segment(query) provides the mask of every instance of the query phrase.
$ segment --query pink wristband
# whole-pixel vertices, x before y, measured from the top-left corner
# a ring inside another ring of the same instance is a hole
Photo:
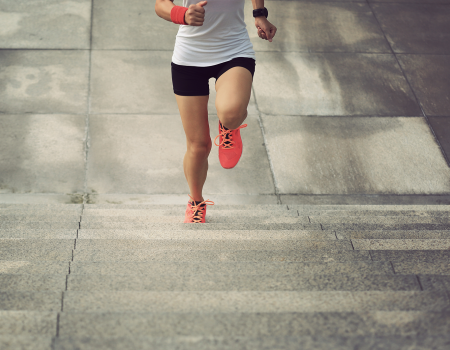
[[[187,24],[185,21],[185,14],[188,9],[187,7],[178,6],[174,6],[171,10],[171,19],[173,23],[187,25]]]

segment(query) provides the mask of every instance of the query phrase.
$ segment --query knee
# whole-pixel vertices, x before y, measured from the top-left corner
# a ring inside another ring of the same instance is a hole
[[[218,115],[223,125],[230,129],[234,129],[240,126],[245,118],[247,117],[247,108],[242,108],[234,107],[236,108],[229,107],[225,110],[222,110],[220,113],[218,110]]]
[[[211,150],[212,144],[211,140],[209,139],[202,142],[188,142],[187,149],[188,153],[192,156],[198,159],[204,159],[208,158],[209,155]]]

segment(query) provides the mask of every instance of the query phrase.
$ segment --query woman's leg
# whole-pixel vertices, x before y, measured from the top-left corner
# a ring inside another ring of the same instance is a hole
[[[215,103],[219,119],[224,126],[229,129],[237,129],[247,117],[247,109],[251,94],[252,79],[252,75],[249,70],[243,67],[237,66],[228,70],[217,79],[215,87],[217,93]]]
[[[183,163],[184,171],[190,190],[191,194],[195,201],[203,201],[202,190],[206,179],[208,167],[208,157],[212,146],[210,135],[208,120],[208,115],[207,104],[209,99],[209,95],[203,96],[181,96],[175,94],[182,121],[186,136],[187,146],[187,151],[185,155]]]

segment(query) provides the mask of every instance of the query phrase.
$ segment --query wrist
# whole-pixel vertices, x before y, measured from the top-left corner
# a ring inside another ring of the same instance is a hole
[[[178,24],[187,25],[187,23],[185,19],[185,15],[188,9],[187,7],[177,6],[172,7],[172,8],[170,13],[172,22]]]

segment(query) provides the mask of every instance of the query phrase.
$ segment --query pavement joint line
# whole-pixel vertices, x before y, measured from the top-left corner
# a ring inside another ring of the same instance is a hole
[[[354,250],[355,250],[352,240],[351,238],[350,241],[353,251]]]
[[[337,235],[336,231],[334,231],[335,236],[338,241],[339,239]]]
[[[263,139],[264,145],[266,152],[272,177],[274,189],[274,192],[277,197],[277,204],[282,204],[281,197],[279,191],[277,180],[275,174],[273,165],[268,147],[268,142],[265,133],[264,125],[262,120],[261,113],[260,109],[259,108],[255,91],[253,84],[252,86],[253,95],[254,97],[256,110],[258,111],[258,121]]]
[[[422,285],[420,281],[420,279],[418,275],[415,275],[421,291],[423,291],[424,290]]]
[[[389,261],[391,265],[391,267],[393,271],[394,274],[396,274],[394,266],[392,261]],[[370,250],[369,253],[370,255]]]
[[[450,159],[445,152],[445,151],[436,135],[436,134],[429,121],[428,117],[423,108],[422,104],[419,99],[405,72],[392,46],[387,38],[386,34],[383,29],[380,22],[377,17],[374,10],[373,10],[371,2],[368,1],[368,6],[370,9],[382,32],[385,39],[388,44],[391,51],[402,73],[404,78],[408,85],[416,101],[417,105],[418,105],[427,124],[433,136],[435,141],[439,148],[445,161],[446,161],[448,167],[450,167]]]

